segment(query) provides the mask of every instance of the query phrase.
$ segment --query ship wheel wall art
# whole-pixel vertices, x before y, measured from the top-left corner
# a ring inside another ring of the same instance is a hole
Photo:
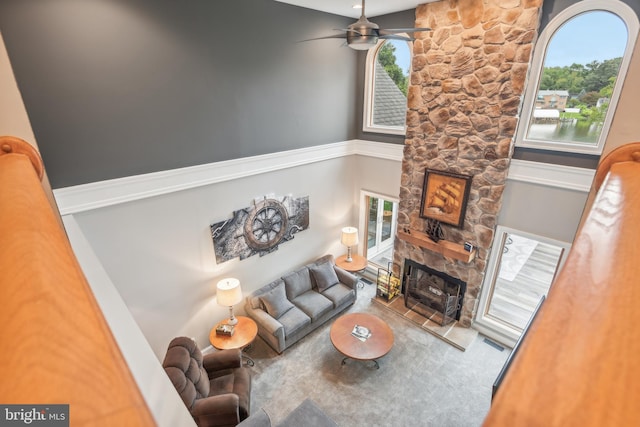
[[[472,176],[430,169],[426,169],[425,173],[420,215],[423,218],[433,219],[460,228],[464,226],[465,213],[471,185]]]
[[[294,198],[290,196],[279,197],[271,196],[265,196],[254,200],[251,206],[234,212],[232,218],[210,225],[216,259],[217,264],[239,257],[241,260],[256,254],[262,256],[276,250],[280,244],[294,238],[294,234],[309,227],[309,197]]]

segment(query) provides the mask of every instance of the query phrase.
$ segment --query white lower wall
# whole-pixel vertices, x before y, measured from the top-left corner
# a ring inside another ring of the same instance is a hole
[[[74,218],[158,359],[162,360],[170,339],[180,335],[194,337],[202,349],[209,346],[208,335],[214,324],[228,316],[228,310],[215,303],[215,284],[222,277],[231,276],[240,279],[244,294],[249,293],[290,270],[327,253],[339,255],[346,251],[339,243],[340,229],[346,225],[358,225],[360,189],[396,198],[399,194],[403,146],[359,141],[329,144],[326,149],[299,150],[270,156],[235,161],[233,165],[205,165],[201,168],[165,172],[58,190],[54,191],[61,210]],[[568,175],[554,175],[546,165],[525,165],[514,170],[506,189],[500,223],[561,240],[571,241],[581,212],[589,175],[575,170],[564,170]],[[231,217],[233,211],[249,206],[253,198],[271,194],[297,197],[310,196],[310,226],[271,254],[216,264],[209,225]],[[241,304],[235,307],[238,314],[245,312]],[[259,165],[261,173],[255,173],[251,166]],[[582,183],[570,182],[577,175]]]
[[[229,275],[240,280],[243,292],[247,294],[291,269],[327,253],[339,254],[342,249],[339,244],[340,228],[351,222],[354,188],[344,183],[353,182],[353,157],[349,156],[286,169],[171,193],[75,214],[76,220],[86,236],[159,359],[163,358],[169,340],[180,335],[194,337],[202,349],[209,345],[208,334],[214,324],[228,316],[228,309],[217,305],[215,298],[215,284],[220,279]],[[310,227],[296,234],[294,239],[280,245],[277,251],[262,257],[256,255],[241,261],[236,259],[217,265],[209,229],[210,224],[230,218],[234,210],[248,207],[254,198],[269,194],[301,196],[309,196],[310,210]],[[242,314],[243,308],[241,304],[235,307],[235,312]]]
[[[559,166],[546,164],[513,160],[505,189],[502,208],[498,218],[498,224],[515,229],[569,243],[573,242],[592,183],[595,171],[580,168]]]
[[[65,215],[64,220],[64,225],[73,249],[106,321],[135,380],[146,403],[158,426],[195,426],[193,419],[161,365],[157,361],[156,356],[148,345],[145,337],[96,256],[72,215]]]

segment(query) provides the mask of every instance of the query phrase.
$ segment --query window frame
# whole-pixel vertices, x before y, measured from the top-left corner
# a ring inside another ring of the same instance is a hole
[[[406,120],[403,126],[376,125],[373,121],[374,96],[375,80],[375,63],[378,53],[387,39],[379,39],[377,44],[367,51],[365,71],[364,93],[363,112],[363,132],[378,133],[404,136],[406,133]],[[413,43],[410,41],[406,41],[410,54],[410,59],[409,70],[411,70],[411,63],[413,59]],[[411,37],[405,33],[401,33],[400,36]]]
[[[560,257],[556,266],[556,277],[562,269],[572,246],[571,243],[562,241],[502,225],[497,225],[491,250],[489,254],[486,271],[482,284],[475,316],[473,322],[473,327],[488,337],[508,346],[513,347],[523,332],[489,313],[491,303],[497,282],[504,248],[508,235],[513,234],[530,239],[535,240],[540,243],[552,245],[562,249]],[[549,292],[553,284],[553,280],[549,287]]]
[[[634,50],[640,26],[636,13],[626,4],[618,1],[604,0],[583,0],[568,7],[553,18],[541,33],[534,49],[528,80],[526,84],[519,124],[517,128],[515,146],[518,147],[596,155],[602,154],[614,116]],[[610,12],[619,17],[627,27],[628,36],[625,50],[602,129],[596,145],[586,143],[536,140],[527,138],[527,134],[536,102],[539,84],[543,71],[544,62],[549,44],[558,29],[570,20],[582,14],[596,11]]]

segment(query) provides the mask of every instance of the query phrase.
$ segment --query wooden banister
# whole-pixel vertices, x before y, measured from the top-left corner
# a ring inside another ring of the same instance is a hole
[[[14,137],[0,137],[0,303],[0,404],[70,404],[70,425],[123,426],[152,426],[155,422],[106,323],[76,259],[65,234],[52,209],[40,184],[43,169],[38,153],[27,143]]]
[[[551,288],[546,301],[532,324],[499,389],[484,423],[484,427],[505,426],[630,426],[640,424],[640,361],[640,215],[640,143],[632,143],[613,151],[601,163],[596,174],[595,184],[599,191],[585,222],[578,232],[565,264]]]

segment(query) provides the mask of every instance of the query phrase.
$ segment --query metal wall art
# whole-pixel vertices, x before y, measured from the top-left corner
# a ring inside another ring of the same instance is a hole
[[[210,225],[216,259],[217,264],[239,257],[241,260],[256,254],[262,256],[276,250],[280,243],[293,239],[295,233],[307,229],[309,225],[309,197],[293,198],[289,196],[280,197],[270,196],[266,196],[254,200],[252,206],[234,212],[231,219]]]

